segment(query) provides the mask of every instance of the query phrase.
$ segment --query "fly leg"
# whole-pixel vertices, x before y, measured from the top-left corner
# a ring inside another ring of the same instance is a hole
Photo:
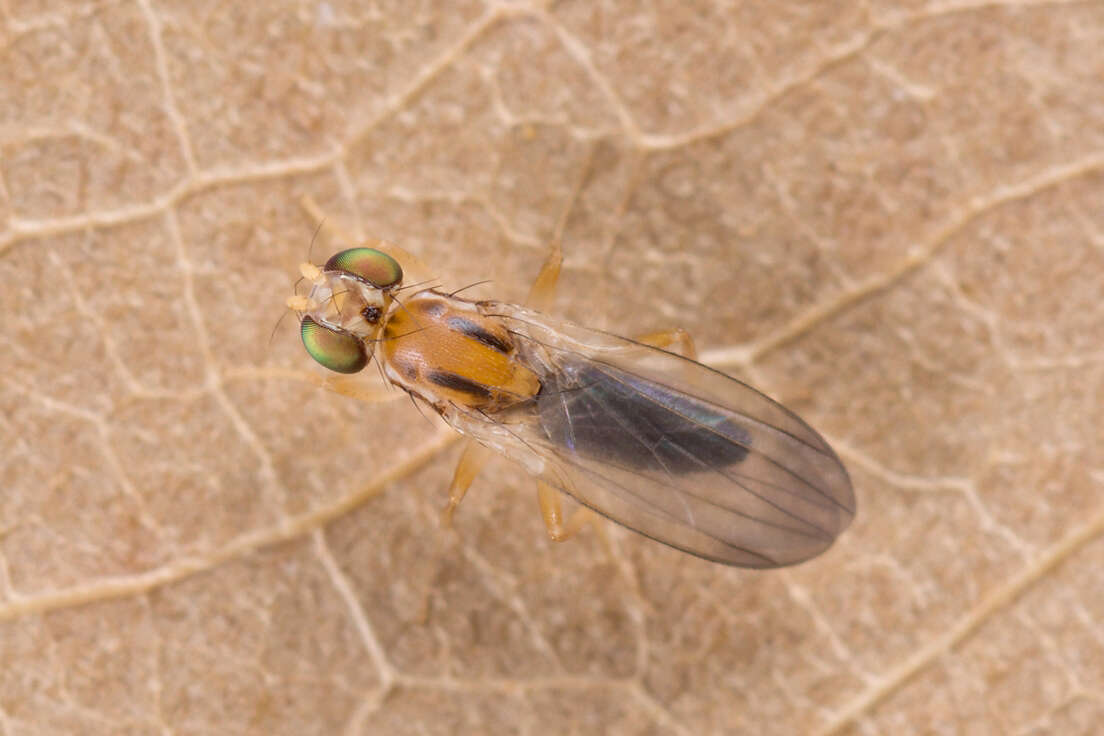
[[[537,480],[538,501],[542,517],[550,540],[556,542],[564,541],[572,537],[588,524],[594,523],[595,528],[601,530],[600,526],[595,523],[598,519],[597,515],[587,507],[579,507],[564,521],[560,492],[542,481]],[[552,241],[547,256],[526,300],[526,305],[538,310],[545,310],[550,306],[561,270],[562,260],[562,250],[557,237]]]
[[[403,392],[386,385],[365,385],[350,378],[329,376],[318,378],[311,374],[307,379],[324,389],[340,395],[347,396],[366,403],[381,403],[391,401],[404,396]]]
[[[572,512],[565,522],[563,514],[560,492],[543,481],[538,480],[538,501],[549,539],[555,542],[565,541],[575,535],[588,524],[593,524],[604,539],[604,532],[598,523],[599,517],[589,508],[582,506]]]
[[[635,338],[637,342],[670,351],[692,360],[696,360],[697,354],[692,338],[682,327],[670,330],[646,334]]]
[[[577,509],[564,521],[560,492],[542,481],[538,481],[538,502],[549,538],[555,542],[565,541],[578,533],[588,524],[593,525],[609,551],[609,543],[596,513],[584,506]],[[557,237],[551,244],[549,252],[526,300],[527,305],[538,310],[547,309],[554,295],[562,263],[562,251]],[[696,358],[696,350],[690,336],[684,329],[677,329],[649,334],[637,338],[639,342],[666,349],[691,359]]]
[[[588,524],[592,524],[602,538],[608,550],[609,544],[599,518],[592,510],[584,506],[579,507],[565,521],[559,491],[542,481],[538,481],[538,502],[549,538],[555,542],[565,541],[578,533]],[[672,330],[647,334],[636,338],[638,342],[669,350],[690,359],[696,359],[696,350],[691,337],[684,329],[678,328]],[[550,296],[550,292],[544,292],[544,284],[549,283],[553,286],[559,269],[559,248],[555,247],[533,288],[534,293],[540,287],[543,295]],[[543,282],[542,279],[551,268],[556,272]],[[530,300],[534,299],[531,292]]]
[[[558,239],[554,239],[550,245],[545,261],[532,286],[525,304],[538,311],[544,311],[550,306],[561,270],[562,262],[562,250]],[[635,339],[639,342],[670,351],[696,361],[697,353],[691,336],[682,328],[675,329],[646,334]]]
[[[531,288],[524,304],[538,311],[544,311],[550,306],[561,270],[562,260],[562,250],[558,238],[552,241],[550,248],[542,267]]]
[[[403,269],[404,282],[410,284],[425,284],[425,288],[429,288],[435,280],[435,275],[423,261],[404,249],[392,243],[375,238],[366,238],[358,237],[346,230],[327,216],[320,206],[308,194],[300,198],[300,205],[308,215],[326,234],[329,239],[338,241],[346,247],[363,246],[377,249],[395,258]]]
[[[489,449],[471,439],[467,439],[456,467],[448,491],[448,502],[441,515],[441,524],[446,527],[451,526],[453,514],[489,457],[491,453]]]
[[[362,239],[355,236],[343,228],[333,220],[327,217],[325,213],[310,195],[303,195],[300,199],[300,205],[312,220],[316,223],[318,227],[326,232],[327,237],[345,243],[347,247],[352,247],[360,243]]]

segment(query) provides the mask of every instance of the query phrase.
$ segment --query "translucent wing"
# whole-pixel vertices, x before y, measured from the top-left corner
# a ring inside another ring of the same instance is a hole
[[[825,551],[855,516],[855,502],[848,474],[828,444],[796,415],[749,386],[694,361],[603,332],[587,329],[509,304],[488,302],[479,305],[484,314],[502,319],[516,339],[521,359],[542,378],[542,391],[534,401],[492,417],[457,406],[444,415],[454,427],[526,466],[531,472],[605,516],[654,539],[703,558],[742,567],[765,568],[795,564]]]

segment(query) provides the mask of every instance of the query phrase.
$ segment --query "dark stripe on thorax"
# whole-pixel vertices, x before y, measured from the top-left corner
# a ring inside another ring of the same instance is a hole
[[[432,383],[442,387],[482,399],[489,400],[492,396],[491,391],[485,386],[470,380],[454,373],[442,371],[433,371],[426,374],[425,378]]]
[[[462,317],[453,316],[447,319],[448,327],[476,340],[481,343],[504,354],[509,354],[513,347],[501,338],[489,332],[477,323]]]

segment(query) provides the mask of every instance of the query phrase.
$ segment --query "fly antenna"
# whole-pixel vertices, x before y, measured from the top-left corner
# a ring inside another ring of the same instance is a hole
[[[271,349],[274,337],[282,321],[286,317],[287,313],[286,310],[280,317],[277,322],[274,326],[270,334],[267,344],[267,349]]]
[[[325,217],[323,216],[320,220],[313,234],[308,247],[308,252],[307,261],[313,263],[311,259],[314,243],[325,222]]]

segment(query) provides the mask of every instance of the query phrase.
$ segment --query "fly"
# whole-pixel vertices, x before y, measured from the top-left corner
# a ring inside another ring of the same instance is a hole
[[[433,408],[447,423],[469,438],[450,487],[446,517],[451,515],[487,458],[487,447],[521,464],[538,479],[538,501],[551,539],[563,540],[576,532],[597,513],[651,538],[707,560],[748,568],[772,568],[798,563],[824,552],[853,519],[857,505],[845,466],[823,438],[792,412],[750,386],[693,360],[693,349],[684,333],[666,333],[633,340],[556,319],[530,308],[502,302],[470,300],[429,287],[399,297],[406,265],[422,269],[415,259],[393,244],[376,241],[336,253],[324,265],[302,264],[301,271],[310,284],[309,295],[289,297],[288,306],[299,314],[301,339],[312,359],[338,373],[359,373],[375,356],[386,380]],[[533,287],[529,303],[547,304],[559,273],[560,252],[554,247]],[[582,504],[566,521],[560,506],[561,491]],[[682,355],[661,348],[681,349]]]

